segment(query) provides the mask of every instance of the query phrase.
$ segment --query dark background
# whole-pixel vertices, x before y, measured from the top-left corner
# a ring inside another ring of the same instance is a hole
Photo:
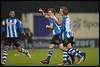
[[[99,12],[99,1],[1,1],[1,19],[3,19],[7,17],[9,9],[15,9],[17,13],[17,17],[21,19],[21,15],[24,11],[24,13],[31,12],[38,12],[39,7],[40,8],[42,8],[46,11],[49,7],[52,7],[56,9],[58,13],[59,9],[59,7],[65,5],[63,6],[67,6],[68,7],[70,12]]]

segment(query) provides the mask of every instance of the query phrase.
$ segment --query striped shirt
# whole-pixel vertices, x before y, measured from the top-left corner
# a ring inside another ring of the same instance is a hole
[[[53,34],[54,35],[61,34],[61,29],[60,28],[55,22],[52,18],[49,18],[49,23],[52,24],[53,24],[53,32],[52,30]],[[55,17],[54,15],[54,19],[59,20]]]
[[[72,36],[73,36],[71,29],[71,21],[69,17],[70,16],[64,16],[61,22],[61,30],[63,34],[64,32],[64,39],[69,38]]]
[[[4,29],[3,27],[5,34],[6,32],[6,37],[9,38],[18,37],[18,32],[22,32],[20,33],[24,32],[23,27],[22,29],[21,21],[16,18],[8,18],[3,21]]]

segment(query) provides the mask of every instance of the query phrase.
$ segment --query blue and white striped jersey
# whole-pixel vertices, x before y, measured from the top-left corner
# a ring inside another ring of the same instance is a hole
[[[54,35],[61,34],[61,30],[59,26],[56,24],[52,18],[49,18],[49,23],[52,24],[53,24],[53,32],[52,30],[53,34]],[[55,17],[54,15],[54,19],[59,20]]]
[[[64,32],[64,39],[69,38],[72,36],[73,36],[71,29],[71,21],[69,16],[64,16],[61,22],[61,30],[63,34]]]
[[[21,33],[24,32],[23,27],[22,29],[21,21],[19,19],[15,18],[8,18],[3,21],[4,29],[3,27],[5,34],[6,32],[6,37],[9,38],[18,37],[18,33],[21,32]]]

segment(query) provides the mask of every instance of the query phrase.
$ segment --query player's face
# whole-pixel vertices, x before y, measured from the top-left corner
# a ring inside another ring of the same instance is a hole
[[[60,13],[62,16],[63,14],[63,9],[60,8],[59,14]]]
[[[15,17],[15,11],[11,11],[10,10],[9,15],[11,18],[14,17]]]
[[[53,15],[52,11],[48,11],[48,16],[49,16]]]

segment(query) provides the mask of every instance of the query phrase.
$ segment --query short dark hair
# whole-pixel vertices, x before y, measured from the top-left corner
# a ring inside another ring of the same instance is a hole
[[[9,13],[12,11],[14,11],[16,13],[15,9],[11,9],[10,8]]]
[[[65,15],[69,14],[68,13],[68,8],[64,6],[61,6],[60,9],[63,9],[64,16]]]
[[[56,10],[53,8],[49,8],[48,11],[52,11],[50,12],[54,13],[55,16]]]

